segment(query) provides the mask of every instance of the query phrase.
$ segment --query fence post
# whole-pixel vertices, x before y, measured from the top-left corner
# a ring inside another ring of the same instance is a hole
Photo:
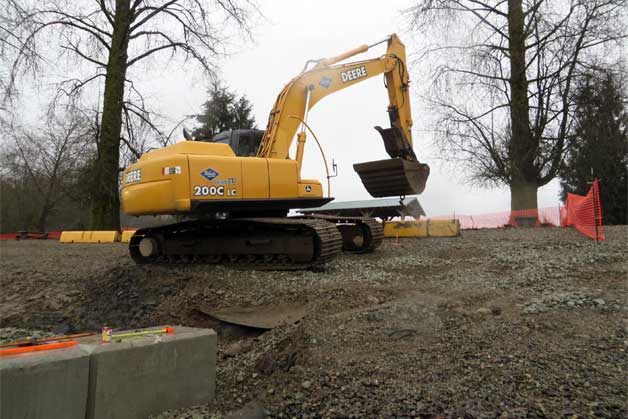
[[[597,178],[594,178],[593,185],[593,191],[594,213],[595,232],[596,236],[596,243],[598,244],[600,243],[599,239],[598,220],[598,201],[599,197],[598,186]]]

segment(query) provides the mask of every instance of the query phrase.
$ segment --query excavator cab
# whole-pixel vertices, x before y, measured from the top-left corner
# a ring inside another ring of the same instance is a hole
[[[216,135],[209,139],[197,139],[197,141],[201,141],[226,144],[230,146],[235,154],[240,157],[255,157],[265,131],[256,129],[237,129],[223,132]]]

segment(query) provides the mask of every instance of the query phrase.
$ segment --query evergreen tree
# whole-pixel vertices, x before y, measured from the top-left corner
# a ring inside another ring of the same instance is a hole
[[[575,98],[576,104],[574,138],[561,172],[562,199],[569,192],[585,196],[590,187],[594,176],[600,181],[600,198],[605,224],[626,224],[628,208],[628,180],[627,176],[628,160],[628,112],[625,106],[627,99],[625,81],[612,72],[598,70],[588,74],[578,87]]]
[[[196,120],[202,124],[202,125],[194,130],[193,135],[196,137],[211,138],[217,134],[228,130],[237,129],[249,129],[256,128],[254,117],[251,115],[252,109],[252,105],[245,96],[237,98],[236,94],[232,92],[219,81],[213,81],[208,91],[209,99],[203,105],[203,113],[196,115]]]

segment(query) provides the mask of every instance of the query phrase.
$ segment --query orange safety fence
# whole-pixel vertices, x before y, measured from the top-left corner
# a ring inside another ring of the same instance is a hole
[[[573,227],[588,237],[600,241],[605,240],[602,222],[602,210],[600,201],[598,180],[595,179],[590,190],[586,196],[581,196],[569,193],[564,207],[550,207],[526,210],[507,211],[488,214],[466,215],[457,214],[429,217],[428,220],[455,219],[459,221],[461,229],[484,229],[516,227],[546,227],[553,226]]]
[[[461,229],[476,229],[495,228],[518,227],[561,226],[561,211],[559,206],[525,210],[507,211],[487,214],[467,215],[456,214],[450,215],[431,217],[427,218],[433,220],[446,219],[458,219]]]
[[[602,222],[602,210],[600,201],[598,180],[594,179],[592,186],[586,196],[581,196],[568,193],[565,207],[562,213],[562,223],[566,226],[572,226],[588,237],[600,241],[604,241],[605,237]]]
[[[17,232],[19,233],[14,233],[0,234],[0,240],[10,240],[31,239],[50,239],[57,240],[60,238],[61,232],[32,233],[30,232]]]

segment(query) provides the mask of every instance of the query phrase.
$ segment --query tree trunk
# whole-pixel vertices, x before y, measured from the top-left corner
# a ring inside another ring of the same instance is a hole
[[[511,198],[511,211],[520,210],[537,209],[538,205],[537,198],[537,191],[538,187],[536,182],[532,182],[532,183],[521,180],[516,182],[512,182],[510,186]]]
[[[534,159],[537,154],[539,142],[530,129],[530,124],[528,94],[528,84],[526,72],[526,55],[524,27],[524,14],[522,8],[522,0],[508,0],[508,16],[511,100],[510,108],[511,126],[511,136],[509,148],[509,158],[511,166],[510,180],[511,196],[511,210],[536,209],[537,205],[536,193],[538,186],[538,174],[534,164]]]
[[[130,19],[130,0],[116,0],[116,6],[112,36],[111,47],[108,58],[101,128],[101,133],[98,144],[98,159],[96,163],[96,180],[92,198],[91,219],[90,228],[94,230],[116,230],[120,229],[119,168],[119,152],[125,77],[127,66]]]
[[[45,203],[40,213],[39,219],[38,222],[38,232],[42,232],[42,233],[46,231],[47,220],[49,212],[49,204]]]
[[[52,209],[53,205],[51,204],[54,178],[53,179],[48,186],[44,199],[44,201],[40,213],[37,226],[39,232],[46,232],[47,219],[51,209]]]

